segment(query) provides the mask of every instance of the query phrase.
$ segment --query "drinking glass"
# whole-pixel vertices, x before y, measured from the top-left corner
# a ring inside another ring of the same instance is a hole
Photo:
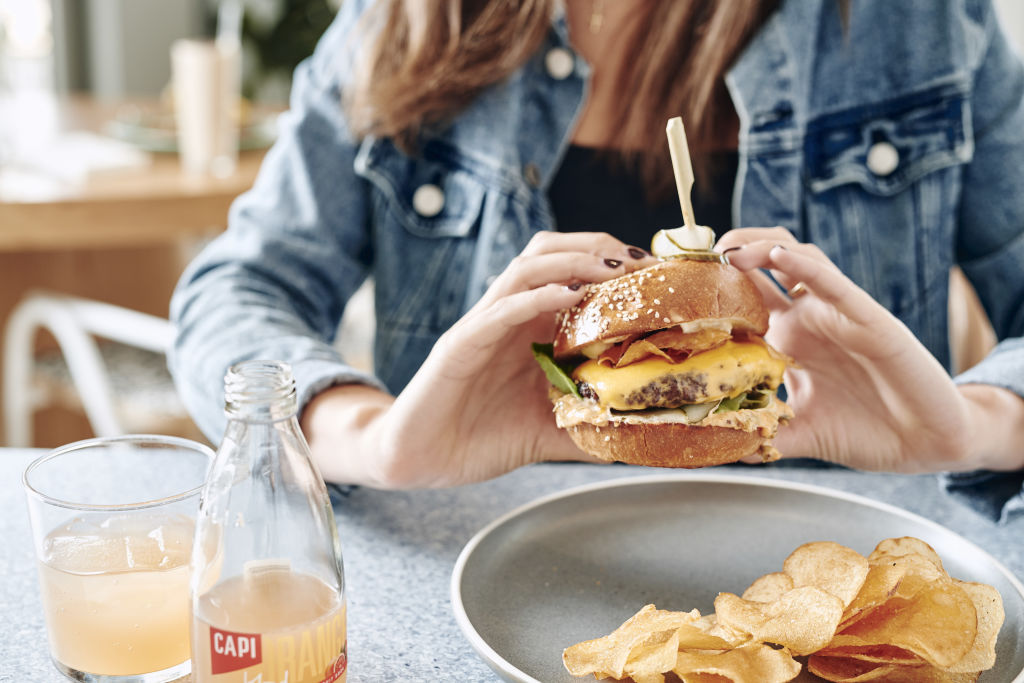
[[[213,40],[180,39],[172,45],[171,54],[172,76],[179,157],[185,172],[194,175],[230,176],[236,168],[239,142],[239,106],[241,75],[241,55],[239,42],[232,40]]]
[[[133,435],[80,441],[55,449],[31,463],[23,475],[35,548],[51,657],[58,670],[74,680],[101,683],[165,683],[187,676],[191,671],[189,636],[190,613],[189,566],[199,494],[214,453],[206,446],[181,438],[150,435]]]

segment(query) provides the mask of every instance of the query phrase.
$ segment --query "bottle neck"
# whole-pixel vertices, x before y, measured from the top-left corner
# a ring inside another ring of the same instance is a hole
[[[289,364],[278,361],[253,360],[238,363],[230,367],[225,377],[225,411],[228,419],[264,422],[273,422],[293,418],[297,412],[297,402],[294,378]]]

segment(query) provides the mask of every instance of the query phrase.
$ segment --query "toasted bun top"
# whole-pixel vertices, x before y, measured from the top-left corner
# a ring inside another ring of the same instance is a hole
[[[581,348],[593,343],[614,340],[686,323],[727,321],[732,330],[763,336],[768,326],[768,312],[759,291],[746,274],[732,266],[717,262],[680,259],[670,259],[650,267],[590,286],[580,304],[561,312],[554,342],[554,357],[566,358],[578,355]]]

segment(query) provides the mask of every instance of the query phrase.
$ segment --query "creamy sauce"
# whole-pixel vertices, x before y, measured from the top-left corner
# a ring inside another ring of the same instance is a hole
[[[710,414],[702,420],[691,422],[682,410],[645,411],[641,413],[614,413],[608,408],[602,408],[595,401],[576,397],[565,393],[554,401],[554,409],[557,425],[563,429],[585,422],[600,426],[615,426],[619,424],[651,424],[668,423],[691,424],[695,426],[717,426],[733,428],[749,432],[758,432],[769,439],[776,433],[779,420],[792,419],[793,413],[787,404],[772,396],[768,405],[760,409],[746,409]]]

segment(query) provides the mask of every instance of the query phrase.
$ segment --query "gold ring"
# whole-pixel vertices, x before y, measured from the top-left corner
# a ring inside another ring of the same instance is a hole
[[[786,292],[791,299],[796,299],[806,295],[809,291],[805,283],[801,281],[799,282]]]

